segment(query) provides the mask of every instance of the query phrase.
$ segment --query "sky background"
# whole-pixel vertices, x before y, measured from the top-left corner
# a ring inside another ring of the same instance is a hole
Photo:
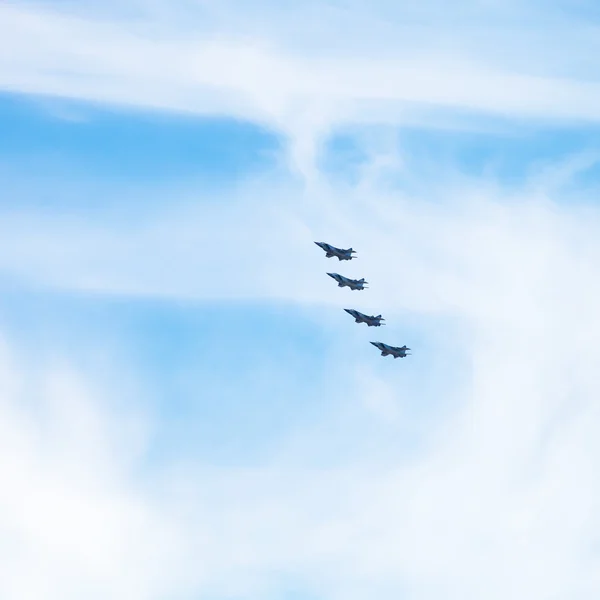
[[[597,600],[600,593],[600,212],[600,7],[587,0],[508,0],[336,1],[213,0],[6,1],[0,4],[0,595],[5,600],[368,600]],[[345,264],[327,258],[313,240],[356,249],[357,259]],[[368,341],[410,346],[414,355],[402,360],[384,359]],[[367,279],[370,288],[362,293],[338,288],[326,271]],[[343,307],[386,317],[381,330],[354,323]]]

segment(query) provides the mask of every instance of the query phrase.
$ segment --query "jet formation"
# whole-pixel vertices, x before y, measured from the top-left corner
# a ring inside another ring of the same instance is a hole
[[[352,248],[346,249],[341,249],[324,242],[313,242],[326,252],[326,258],[337,257],[339,261],[354,259],[356,253]],[[378,327],[385,324],[382,315],[370,316],[353,309],[343,309],[354,318],[356,323],[365,323],[369,327]],[[391,355],[395,358],[403,358],[411,354],[406,351],[411,350],[406,345],[399,347],[391,346],[381,342],[369,342],[381,351],[381,356],[387,356]],[[353,291],[367,289],[364,285],[368,283],[364,278],[358,280],[348,278],[342,275],[335,273],[326,273],[338,283],[338,287],[348,287]]]

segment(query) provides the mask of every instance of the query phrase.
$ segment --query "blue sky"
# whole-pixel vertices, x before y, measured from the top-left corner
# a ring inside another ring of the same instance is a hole
[[[213,600],[243,598],[361,600],[378,595],[410,600],[596,599],[600,590],[598,499],[598,279],[600,214],[597,209],[600,111],[597,17],[593,3],[457,3],[451,15],[440,2],[374,2],[369,10],[355,2],[259,3],[132,0],[99,4],[60,2],[12,2],[0,7],[0,311],[0,594],[9,599]],[[357,249],[359,258],[348,264],[326,259],[313,240]],[[336,288],[326,271],[367,278],[370,288],[362,293]],[[354,323],[342,308],[384,315],[388,324],[377,331]],[[403,360],[380,357],[369,341],[411,346],[413,355]]]

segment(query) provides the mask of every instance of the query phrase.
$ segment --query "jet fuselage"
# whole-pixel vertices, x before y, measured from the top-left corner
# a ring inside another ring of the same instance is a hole
[[[325,251],[327,258],[337,257],[339,261],[346,260],[351,260],[356,257],[352,256],[355,252],[352,248],[347,249],[343,249],[337,248],[331,245],[324,242],[313,242]]]
[[[392,355],[394,358],[403,358],[411,354],[406,351],[411,349],[406,346],[400,347],[395,347],[379,342],[369,342],[376,347],[381,351],[381,355],[384,356]]]
[[[377,327],[382,325],[381,321],[385,320],[381,315],[375,316],[369,316],[362,313],[356,310],[352,309],[344,309],[347,313],[354,317],[356,323],[366,323],[369,327],[373,326]]]
[[[338,282],[338,287],[348,287],[352,290],[360,290],[365,289],[364,286],[367,282],[363,279],[357,280],[350,279],[336,273],[326,273],[331,277]]]

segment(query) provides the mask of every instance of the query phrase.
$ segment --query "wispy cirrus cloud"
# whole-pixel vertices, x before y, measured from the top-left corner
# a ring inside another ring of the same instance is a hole
[[[239,3],[153,3],[128,4],[136,17],[109,13],[97,20],[84,9],[71,15],[72,3],[44,10],[33,4],[9,4],[2,7],[4,60],[0,72],[0,84],[4,89],[207,114],[226,114],[261,121],[298,138],[328,131],[330,127],[347,122],[401,123],[417,119],[422,124],[439,108],[475,111],[504,116],[588,120],[598,120],[598,65],[585,59],[597,51],[593,29],[530,4],[521,8],[479,7],[469,2],[453,10],[452,28],[445,17],[434,18],[439,5],[427,3],[422,8],[382,3],[367,12],[353,3],[309,5],[287,12],[270,5],[249,12]],[[532,27],[522,28],[523,20],[532,22]],[[544,46],[543,56],[534,50]]]
[[[380,180],[389,161],[377,160],[356,190],[323,188],[313,204],[298,195],[279,205],[265,187],[234,203],[151,216],[121,231],[82,219],[7,217],[3,239],[4,269],[43,287],[217,301],[203,306],[219,317],[218,301],[233,296],[271,302],[278,298],[319,309],[308,314],[339,337],[334,383],[322,388],[325,408],[314,425],[291,427],[271,457],[251,467],[211,467],[211,454],[189,450],[154,465],[136,453],[129,471],[122,473],[123,450],[98,452],[122,438],[117,426],[99,426],[93,414],[107,403],[103,396],[90,397],[82,386],[55,383],[34,392],[33,423],[45,433],[37,444],[26,435],[31,425],[7,415],[9,453],[34,464],[6,463],[4,500],[17,507],[24,496],[33,499],[19,512],[5,510],[11,573],[3,590],[14,597],[77,598],[92,585],[98,594],[147,599],[162,597],[294,595],[364,598],[376,591],[429,600],[443,592],[451,598],[514,598],[593,597],[599,586],[595,546],[599,530],[594,510],[600,490],[596,465],[596,311],[600,290],[594,283],[598,254],[596,209],[570,206],[552,181],[536,178],[535,191],[507,192],[489,184],[445,189],[445,202],[403,195]],[[388,316],[387,339],[406,338],[407,322],[439,315],[461,322],[460,333],[441,326],[428,349],[419,343],[411,364],[379,363],[365,366],[372,354],[358,330],[325,323],[327,306],[340,309],[349,301],[324,277],[324,260],[312,241],[326,235],[351,242],[361,251],[352,271],[362,269],[371,283],[370,296],[357,300]],[[196,383],[188,392],[198,403],[206,392],[200,356]],[[239,393],[267,418],[266,402],[247,387]],[[23,577],[34,556],[41,556],[36,580]],[[62,409],[40,412],[46,394],[57,399]],[[221,332],[235,353],[239,331],[228,334],[224,325]],[[23,403],[23,396],[6,392],[9,409]],[[57,440],[67,451],[49,465]],[[460,363],[463,376],[453,380],[448,374]],[[28,528],[33,513],[40,522],[34,533]],[[277,377],[276,360],[263,376]],[[416,429],[419,443],[404,446]],[[45,544],[51,544],[53,560],[44,557]],[[89,352],[81,339],[76,352]],[[281,387],[299,385],[294,377]],[[102,389],[92,377],[90,389]],[[234,376],[223,364],[223,377]],[[103,527],[86,526],[97,519]]]
[[[308,4],[286,12],[269,2],[250,11],[242,3],[134,2],[118,6],[106,5],[99,15],[93,5],[55,4],[52,9],[35,3],[5,4],[1,9],[3,61],[0,65],[0,88],[10,91],[51,95],[144,108],[250,119],[288,135],[291,163],[305,177],[315,178],[314,166],[324,137],[340,125],[362,123],[409,124],[430,127],[489,127],[481,117],[597,122],[600,91],[597,65],[588,59],[599,51],[593,24],[584,27],[580,20],[566,17],[559,8],[542,9],[534,3],[507,7],[466,2],[454,8],[450,23],[435,1],[416,9],[408,3],[396,5],[383,1],[368,11],[354,3]]]
[[[504,119],[569,122],[598,122],[598,67],[590,58],[599,52],[593,21],[586,25],[559,10],[530,4],[506,7],[468,2],[454,7],[450,23],[435,1],[416,9],[408,3],[396,5],[383,1],[368,11],[354,3],[312,3],[286,12],[269,2],[250,11],[243,3],[137,2],[117,6],[107,5],[98,16],[93,5],[58,4],[52,9],[31,3],[2,6],[4,61],[0,66],[0,88],[11,91],[58,96],[134,107],[250,119],[287,136],[289,162],[305,178],[316,180],[315,165],[327,134],[346,124],[389,124],[441,128],[489,129],[491,116],[501,121],[494,126],[507,128]]]
[[[427,165],[398,150],[398,125],[502,130],[523,135],[535,127],[598,121],[597,43],[593,25],[561,4],[459,2],[450,15],[442,3],[303,3],[288,12],[276,2],[126,2],[122,3],[10,3],[0,8],[0,87],[22,94],[47,94],[97,103],[250,119],[288,136],[297,179],[279,162],[235,190],[201,192],[191,178],[167,189],[148,186],[144,204],[115,177],[101,189],[115,195],[110,204],[91,194],[74,208],[3,207],[0,243],[2,286],[39,301],[19,309],[31,328],[7,327],[0,380],[3,561],[0,594],[9,598],[76,598],[319,597],[362,600],[375,594],[429,600],[597,598],[598,589],[598,402],[598,211],[592,201],[596,182],[576,179],[596,167],[594,150],[540,165],[529,155],[522,179],[509,184],[492,170],[467,174],[441,153]],[[417,348],[409,361],[380,360],[367,340],[371,334],[342,315],[349,302],[389,318],[379,336]],[[372,289],[359,296],[336,288],[323,272],[343,267],[324,258],[313,239],[354,246],[360,254],[343,272],[368,278]],[[338,165],[339,179],[327,171],[327,134],[343,126],[362,157],[351,169]],[[259,356],[257,337],[267,333],[260,321],[246,330],[239,323],[262,318],[250,305],[277,312],[280,325],[269,328],[268,361]],[[211,410],[226,397],[220,386],[247,408],[217,428]],[[200,437],[247,444],[242,460],[219,463],[216,449]],[[267,457],[240,428],[252,418],[264,425],[252,430],[269,441]],[[145,300],[167,299],[162,310],[136,322]],[[311,336],[322,329],[319,343],[304,343],[291,329]],[[82,307],[91,299],[105,307],[101,314]],[[48,322],[70,334],[53,338]],[[55,360],[39,360],[38,347]],[[5,306],[4,322],[17,311]]]

